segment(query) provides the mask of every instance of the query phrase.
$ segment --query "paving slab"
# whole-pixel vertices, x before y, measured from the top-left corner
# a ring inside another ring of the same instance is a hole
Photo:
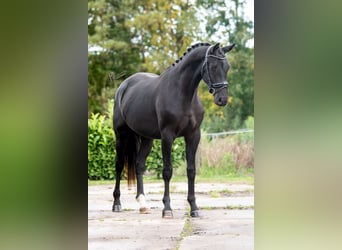
[[[128,189],[127,185],[122,184],[121,191],[121,200],[123,212],[115,213],[111,211],[113,200],[112,194],[114,185],[97,185],[88,187],[88,249],[180,249],[184,250],[189,249],[210,249],[253,249],[254,203],[253,186],[219,183],[196,183],[196,190],[197,205],[201,208],[200,218],[189,218],[189,206],[187,200],[187,183],[172,183],[171,188],[171,205],[173,209],[174,219],[163,219],[161,215],[163,207],[162,199],[164,187],[162,183],[149,183],[144,185],[147,203],[151,208],[151,214],[139,214],[139,204],[135,201],[136,188]]]
[[[222,249],[247,250],[254,249],[254,210],[230,210],[217,209],[213,210],[201,210],[201,218],[191,218],[189,223],[193,234],[185,238],[180,242],[179,250],[183,250]]]
[[[100,211],[96,215],[89,219],[88,226],[88,249],[169,249],[174,249],[180,239],[180,235],[183,229],[184,219],[185,215],[181,212],[174,213],[174,218],[168,220],[162,219],[159,209],[152,209],[150,214],[140,214],[136,211],[126,211],[119,213],[114,213],[110,211]]]

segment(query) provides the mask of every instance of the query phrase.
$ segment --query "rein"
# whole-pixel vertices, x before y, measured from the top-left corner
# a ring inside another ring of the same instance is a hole
[[[209,47],[208,47],[202,67],[201,72],[202,79],[207,83],[209,92],[210,93],[214,95],[216,91],[221,89],[223,88],[227,88],[229,84],[228,83],[227,81],[226,81],[215,83],[212,82],[210,77],[208,65],[208,57],[211,57],[220,60],[224,60],[227,58],[225,57],[221,57],[213,55],[209,55],[208,53],[211,47],[215,46],[213,45]],[[207,81],[204,78],[204,71],[206,70],[208,78]]]

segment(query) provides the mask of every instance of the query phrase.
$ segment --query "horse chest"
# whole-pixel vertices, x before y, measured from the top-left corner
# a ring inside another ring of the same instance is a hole
[[[196,118],[193,114],[184,114],[183,117],[183,119],[180,119],[176,127],[176,134],[180,136],[185,134],[187,131],[195,129],[197,126],[198,128],[198,122]]]

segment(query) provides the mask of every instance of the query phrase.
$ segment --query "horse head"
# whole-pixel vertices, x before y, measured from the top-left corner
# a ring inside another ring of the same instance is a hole
[[[230,45],[220,48],[218,43],[214,44],[216,45],[209,46],[206,52],[201,72],[202,78],[207,85],[210,93],[214,95],[214,103],[220,106],[225,106],[228,101],[228,87],[229,85],[227,79],[227,74],[230,66],[226,57],[225,54],[229,52],[235,45],[235,44]]]

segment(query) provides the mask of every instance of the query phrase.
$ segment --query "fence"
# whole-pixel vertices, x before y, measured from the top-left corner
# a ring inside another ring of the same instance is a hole
[[[214,139],[219,137],[223,137],[227,135],[235,134],[246,133],[254,133],[254,130],[250,129],[239,129],[241,130],[230,131],[214,133],[204,133],[201,135],[209,137],[210,139]]]

